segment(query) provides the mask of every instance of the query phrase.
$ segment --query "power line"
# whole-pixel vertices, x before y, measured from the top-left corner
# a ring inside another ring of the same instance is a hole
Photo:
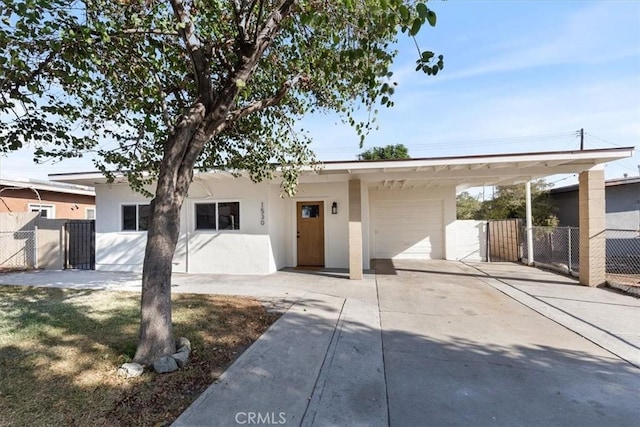
[[[587,135],[590,137],[605,143],[609,144],[613,146],[620,147],[625,147],[622,145],[620,145],[604,139],[596,136],[592,134],[588,133],[585,132],[585,135]]]

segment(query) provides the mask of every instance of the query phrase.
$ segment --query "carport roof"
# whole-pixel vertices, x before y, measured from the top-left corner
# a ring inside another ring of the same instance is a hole
[[[455,185],[458,191],[473,187],[485,185],[506,185],[520,183],[556,174],[575,174],[605,163],[633,156],[634,147],[617,148],[517,153],[392,160],[332,162],[325,162],[319,174],[336,174],[347,173],[358,176],[365,181],[375,181],[379,186],[391,188],[418,186],[434,186]]]
[[[574,174],[590,169],[598,165],[633,156],[634,147],[619,147],[621,148],[592,149],[573,151],[532,152],[524,153],[498,154],[389,160],[357,161],[329,161],[321,163],[317,169],[309,168],[301,178],[303,182],[315,176],[330,179],[330,176],[352,176],[382,187],[394,188],[410,186],[428,186],[455,185],[459,191],[472,187],[486,185],[504,185],[518,183],[556,174]],[[92,185],[107,182],[100,172],[86,172],[82,173],[58,174],[49,175],[51,180],[77,184]],[[200,172],[200,177],[213,179],[232,177],[230,173],[222,171]]]

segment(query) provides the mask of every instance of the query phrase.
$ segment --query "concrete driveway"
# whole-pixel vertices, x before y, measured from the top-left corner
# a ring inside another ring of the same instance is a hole
[[[355,426],[525,425],[634,426],[640,422],[640,299],[605,290],[580,287],[570,278],[515,264],[468,264],[440,261],[378,261],[376,274],[366,273],[364,281],[348,281],[344,272],[330,271],[307,273],[287,270],[270,276],[231,276],[175,275],[174,291],[253,295],[291,308],[218,379],[174,424],[180,426],[256,425]],[[112,289],[139,289],[137,276],[90,272],[58,272],[0,276],[0,283],[82,287],[85,274],[92,287]]]
[[[405,261],[397,263],[391,274],[377,276],[386,375],[390,425],[399,426],[429,425],[504,425],[569,426],[638,425],[640,421],[640,370],[601,347],[511,298],[484,280],[499,280],[503,286],[526,284],[537,294],[543,289],[560,296],[568,308],[578,308],[580,293],[599,294],[600,302],[588,304],[598,311],[597,304],[610,308],[610,316],[617,317],[629,307],[629,331],[638,331],[640,306],[637,299],[612,293],[605,290],[579,287],[571,279],[513,264],[479,264],[474,266],[492,271],[492,277],[485,277],[483,271],[466,265],[439,262],[429,263]]]

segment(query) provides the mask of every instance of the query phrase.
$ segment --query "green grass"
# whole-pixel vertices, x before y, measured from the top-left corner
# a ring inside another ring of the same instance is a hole
[[[191,339],[193,350],[189,364],[178,372],[166,375],[147,373],[138,378],[126,380],[116,376],[117,367],[131,359],[135,351],[139,318],[139,294],[135,293],[0,286],[0,413],[0,426],[11,425],[37,426],[42,425],[163,425],[171,422],[252,342],[275,320],[276,316],[266,313],[258,301],[246,298],[200,295],[175,295],[173,303],[174,334],[184,336]]]

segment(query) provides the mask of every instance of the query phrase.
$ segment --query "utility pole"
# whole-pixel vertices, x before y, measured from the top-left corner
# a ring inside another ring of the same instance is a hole
[[[584,149],[584,130],[582,127],[580,130],[580,150],[583,151]]]

